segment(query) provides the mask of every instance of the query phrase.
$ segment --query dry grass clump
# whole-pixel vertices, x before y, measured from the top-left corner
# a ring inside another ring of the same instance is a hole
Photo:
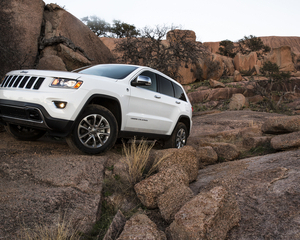
[[[36,227],[32,229],[28,228],[24,228],[23,232],[21,237],[20,235],[20,239],[29,240],[77,240],[81,239],[81,235],[79,231],[71,227],[71,222],[70,220],[68,221],[64,219],[60,219],[56,225],[51,227],[42,224],[36,225]]]
[[[155,142],[150,143],[145,140],[137,141],[135,138],[129,146],[123,143],[123,150],[125,155],[124,162],[126,164],[128,171],[128,181],[131,186],[133,186],[144,178],[148,177],[150,175],[155,172],[158,166],[167,156],[161,158],[157,158],[151,163],[149,159],[149,155],[151,150],[155,144]]]

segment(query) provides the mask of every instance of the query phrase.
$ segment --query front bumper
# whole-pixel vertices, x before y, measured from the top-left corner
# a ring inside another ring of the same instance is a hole
[[[62,119],[55,118],[51,117],[44,107],[38,104],[8,100],[0,99],[0,122],[5,125],[7,124],[13,124],[30,127],[34,128],[41,129],[48,131],[51,135],[60,136],[67,136],[71,132],[74,121]]]

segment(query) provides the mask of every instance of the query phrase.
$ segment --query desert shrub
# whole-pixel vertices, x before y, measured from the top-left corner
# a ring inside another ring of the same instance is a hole
[[[233,82],[233,79],[226,77],[228,78],[223,78],[219,81],[223,83],[224,83],[224,84]]]
[[[195,70],[191,69],[191,72],[195,73],[194,74],[195,79],[196,77],[196,81],[194,82],[198,82],[202,80],[203,78],[203,69],[198,65],[196,65],[196,69]]]
[[[220,69],[221,68],[220,63],[219,61],[214,61],[208,58],[206,58],[207,72],[207,79],[209,79],[213,77],[216,72],[218,72]]]
[[[300,71],[300,56],[299,56],[296,61],[296,70],[299,71]]]
[[[253,68],[249,70],[240,70],[241,75],[244,76],[253,76],[251,75],[255,72],[255,68]]]
[[[279,66],[275,63],[273,63],[269,61],[267,63],[266,61],[260,69],[260,72],[265,75],[271,75],[275,73],[278,73],[279,71]]]
[[[256,93],[264,97],[264,104],[268,110],[278,112],[282,111],[281,110],[281,103],[283,102],[284,98],[285,95],[288,90],[287,89],[286,83],[290,80],[291,75],[290,72],[280,72],[279,70],[279,66],[275,63],[268,61],[269,62],[265,62],[260,70],[262,74],[269,78],[268,79],[264,81],[259,81],[255,82],[255,87],[254,89]],[[279,101],[276,102],[274,99],[274,90],[279,90],[275,92],[278,97],[279,95]]]
[[[192,106],[194,107],[193,108],[194,112],[198,112],[210,110],[204,105],[200,104],[196,104]]]
[[[263,44],[263,42],[261,39],[261,38],[251,35],[250,36],[246,36],[238,41],[238,45],[239,51],[240,52],[243,54],[247,54],[251,52],[257,52],[261,50],[265,52],[268,52],[272,49],[268,46]]]
[[[233,58],[235,57],[236,53],[235,51],[234,51],[236,47],[235,47],[233,42],[229,40],[224,40],[220,42],[219,52],[217,52],[221,55],[227,56]]]

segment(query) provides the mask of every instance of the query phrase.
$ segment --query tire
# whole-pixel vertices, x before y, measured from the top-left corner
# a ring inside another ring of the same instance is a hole
[[[42,137],[46,132],[46,131],[38,129],[33,129],[29,127],[27,127],[11,124],[7,124],[7,126],[5,126],[6,131],[16,139],[24,141],[33,141],[38,139]]]
[[[181,148],[186,145],[187,139],[187,129],[185,124],[181,122],[179,122],[176,126],[170,138],[164,142],[164,148]]]
[[[98,154],[103,153],[113,147],[116,141],[118,134],[118,125],[116,120],[113,114],[109,110],[104,107],[97,105],[89,105],[75,122],[74,128],[71,133],[66,139],[68,144],[71,148],[84,153],[89,154]]]

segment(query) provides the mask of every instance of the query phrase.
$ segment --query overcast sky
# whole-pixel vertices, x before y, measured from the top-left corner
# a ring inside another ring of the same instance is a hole
[[[253,35],[258,37],[267,36],[300,36],[299,18],[300,4],[300,0],[104,0],[85,0],[81,1],[67,0],[44,0],[45,4],[52,3],[56,3],[61,6],[76,17],[80,19],[86,16],[90,16],[94,15],[112,24],[114,19],[134,25],[136,28],[151,27],[158,25],[170,25],[181,26],[181,28],[195,31],[197,40],[202,42],[219,41],[227,39],[232,41],[236,41],[246,36]]]

